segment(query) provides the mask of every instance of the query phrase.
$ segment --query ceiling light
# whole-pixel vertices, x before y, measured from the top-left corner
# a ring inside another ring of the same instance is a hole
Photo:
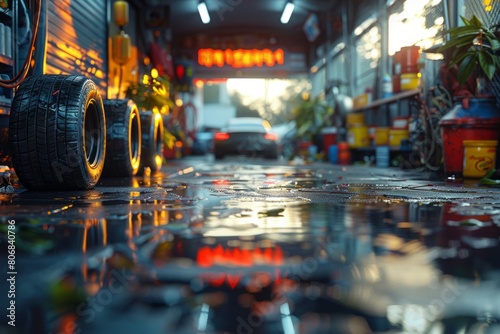
[[[197,7],[199,12],[200,16],[201,19],[204,24],[208,24],[210,21],[210,17],[206,4],[204,0],[200,0]]]
[[[293,0],[290,0],[287,2],[281,17],[281,23],[284,24],[288,23],[289,20],[291,16],[295,6],[294,5]]]

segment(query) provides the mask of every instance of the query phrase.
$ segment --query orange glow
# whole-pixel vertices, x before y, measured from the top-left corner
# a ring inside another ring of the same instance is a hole
[[[230,287],[234,289],[237,285],[238,283],[241,279],[242,275],[233,274],[235,275],[233,275],[227,274],[227,281]]]
[[[239,284],[242,283],[241,280],[243,275],[240,273],[208,272],[204,272],[200,277],[203,281],[208,283],[213,287],[219,287],[223,285],[226,285],[233,289]],[[256,293],[261,291],[262,287],[271,285],[272,284],[276,284],[278,285],[289,280],[283,279],[278,275],[281,275],[281,273],[278,269],[275,274],[279,276],[273,276],[274,274],[266,272],[258,272],[254,274],[250,282],[246,282],[246,290],[250,292]]]
[[[218,141],[222,141],[226,140],[230,138],[230,135],[228,133],[222,132],[217,132],[214,137],[214,139]]]
[[[282,250],[278,245],[274,248],[266,248],[263,253],[259,248],[253,249],[243,249],[236,247],[224,249],[220,244],[213,249],[207,246],[200,248],[197,253],[196,262],[201,267],[210,267],[214,265],[226,265],[242,267],[250,267],[256,264],[266,263],[272,265],[282,265],[284,261],[284,255]]]
[[[207,48],[198,50],[198,64],[207,67],[217,66],[218,67],[229,66],[236,68],[260,67],[264,66],[271,67],[284,64],[284,59],[285,55],[283,49],[280,48],[274,51],[267,49],[257,50],[259,49],[238,49],[234,50],[230,49],[223,50],[217,49]]]
[[[273,133],[269,133],[265,134],[264,138],[271,141],[275,141],[278,140],[278,135]]]
[[[78,327],[77,320],[78,320],[76,315],[69,313],[66,314],[61,316],[58,323],[57,333],[66,334],[73,334],[77,332]]]
[[[219,180],[214,180],[213,183],[215,185],[228,185],[231,183],[227,180],[223,179],[217,179]]]

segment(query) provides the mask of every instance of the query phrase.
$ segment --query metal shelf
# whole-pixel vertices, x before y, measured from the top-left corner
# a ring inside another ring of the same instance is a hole
[[[376,108],[380,106],[398,102],[401,100],[409,98],[417,95],[421,92],[420,91],[419,89],[413,89],[415,90],[410,90],[399,93],[391,97],[384,99],[380,99],[373,102],[369,104],[355,108],[351,111],[355,112],[369,109]]]
[[[13,59],[10,58],[2,55],[0,55],[0,63],[3,64],[10,66],[13,66],[14,62],[13,63]]]
[[[0,97],[0,115],[9,115],[10,113],[11,99],[6,98],[4,97]]]
[[[9,10],[6,10],[2,8],[0,8],[0,15],[3,15],[11,18],[11,12],[13,11]]]

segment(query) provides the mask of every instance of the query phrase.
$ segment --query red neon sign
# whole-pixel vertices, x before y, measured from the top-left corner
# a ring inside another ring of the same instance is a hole
[[[267,49],[235,49],[237,50],[227,49],[224,50],[218,49],[207,48],[198,50],[198,64],[202,66],[209,67],[218,66],[216,67],[230,66],[234,68],[239,68],[260,67],[264,66],[271,67],[284,64],[284,51],[280,48],[274,51]]]
[[[258,248],[252,249],[241,249],[237,247],[225,249],[220,244],[216,247],[212,248],[205,246],[198,249],[196,261],[200,267],[210,267],[216,265],[225,265],[247,267],[257,264],[281,265],[284,263],[284,255],[282,249],[278,246],[271,248],[266,248],[262,249]]]

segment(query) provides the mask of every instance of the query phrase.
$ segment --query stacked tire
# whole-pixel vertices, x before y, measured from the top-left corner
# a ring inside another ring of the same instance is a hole
[[[141,118],[136,104],[129,99],[104,100],[104,106],[107,124],[107,145],[106,149],[107,153],[104,168],[104,176],[109,177],[123,177],[136,175],[140,169],[142,145],[141,126]]]
[[[164,130],[163,121],[161,115],[158,111],[141,111],[142,139],[142,148],[143,156],[141,160],[141,165],[140,170],[144,172],[144,169],[149,167],[152,172],[160,171],[163,161],[163,142]]]
[[[104,167],[106,147],[106,125],[103,102],[96,85],[90,80],[83,76],[43,75],[30,77],[20,84],[12,102],[9,123],[9,135],[12,163],[19,180],[26,188],[35,190],[76,189],[91,189],[98,182]]]
[[[148,167],[153,172],[161,170],[163,159],[163,122],[160,112],[148,111],[140,112],[134,102],[129,99],[102,100],[99,90],[93,81],[83,76],[75,75],[42,75],[29,77],[20,84],[13,99],[9,119],[9,136],[12,164],[19,179],[25,188],[33,190],[54,190],[91,189],[96,185],[102,175],[109,177],[123,177],[136,175]]]

